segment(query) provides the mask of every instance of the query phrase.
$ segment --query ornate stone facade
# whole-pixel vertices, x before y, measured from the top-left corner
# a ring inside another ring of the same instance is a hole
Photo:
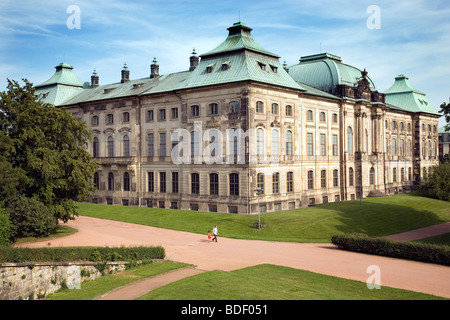
[[[262,188],[259,203],[262,212],[292,209],[322,203],[358,199],[363,197],[409,191],[438,161],[438,113],[430,109],[414,110],[398,102],[388,102],[407,91],[398,89],[408,79],[399,77],[395,88],[385,93],[378,92],[368,73],[342,63],[339,57],[327,54],[305,57],[298,64],[288,68],[280,65],[278,56],[266,51],[255,42],[246,24],[236,23],[229,30],[228,38],[215,49],[199,57],[193,51],[189,71],[159,76],[159,66],[154,58],[149,79],[129,80],[129,71],[125,68],[120,83],[99,86],[97,77],[59,105],[70,109],[75,117],[81,118],[93,131],[94,140],[86,146],[101,165],[93,180],[98,189],[92,200],[96,203],[249,214],[258,213],[256,187]],[[331,76],[316,68],[326,64],[333,67]],[[410,95],[417,95],[412,87]],[[319,76],[321,83],[314,82]]]

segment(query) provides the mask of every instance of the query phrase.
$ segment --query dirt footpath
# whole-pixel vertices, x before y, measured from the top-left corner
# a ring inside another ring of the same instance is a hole
[[[415,291],[450,298],[450,267],[411,261],[344,251],[331,244],[311,244],[293,243],[253,240],[242,240],[223,238],[219,235],[217,243],[213,242],[209,243],[205,235],[170,230],[127,223],[80,216],[66,225],[79,229],[77,233],[62,238],[25,245],[30,247],[47,246],[55,247],[62,246],[107,246],[160,245],[166,249],[166,259],[174,261],[193,264],[200,270],[204,271],[219,270],[228,271],[265,263],[290,267],[350,279],[367,282],[372,273],[367,269],[371,266],[377,266],[381,272],[381,285]]]

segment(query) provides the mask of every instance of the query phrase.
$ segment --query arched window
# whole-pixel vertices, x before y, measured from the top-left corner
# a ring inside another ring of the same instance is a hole
[[[397,182],[397,168],[393,168],[393,182]]]
[[[130,155],[130,144],[128,135],[125,135],[123,138],[123,156],[125,157],[129,157]]]
[[[404,168],[401,168],[401,181],[404,182],[405,180],[405,172]]]
[[[370,184],[370,185],[374,185],[375,183],[375,169],[372,167],[371,167],[369,176]]]
[[[97,171],[94,175],[94,186],[96,187],[97,191],[100,187],[99,175]]]
[[[349,170],[349,186],[354,186],[354,172],[353,168],[350,167]]]
[[[272,114],[276,114],[277,116],[278,112],[278,109],[279,107],[277,103],[272,103]]]
[[[289,192],[293,192],[293,172],[289,171],[291,172],[287,172],[286,183],[287,181],[287,190],[285,191]]]
[[[309,170],[307,176],[308,182],[307,180],[308,184],[308,189],[314,189],[314,174],[313,170]]]
[[[95,158],[99,157],[99,139],[96,137],[94,137],[93,142],[93,157]]]
[[[114,157],[114,140],[112,136],[108,137],[107,143],[108,153],[108,157]]]
[[[257,188],[260,188],[261,192],[261,194],[264,194],[264,177],[265,179],[264,173],[258,173],[257,176]]]
[[[264,111],[264,103],[261,101],[257,101],[256,106],[256,112],[261,113],[265,112]]]
[[[124,173],[123,182],[124,187],[123,190],[126,191],[130,191],[130,177],[128,172],[126,172]]]
[[[239,112],[239,102],[237,101],[233,101],[229,103],[230,111],[231,113],[235,113]]]
[[[312,110],[307,110],[307,120],[313,120],[313,114]]]
[[[260,128],[258,128],[257,131],[256,139],[257,145],[257,155],[259,156],[263,156],[264,154],[264,130]]]
[[[336,169],[334,170],[333,171],[333,187],[338,187],[339,180],[338,175],[339,175],[339,171]]]
[[[293,109],[291,105],[286,105],[285,111],[285,115],[288,116],[293,116]]]
[[[326,170],[321,170],[321,188],[326,188],[327,186],[327,174]]]
[[[349,126],[347,129],[347,151],[349,154],[353,154],[353,135],[352,128]]]
[[[279,186],[280,178],[279,180],[280,174],[278,172],[277,173],[273,173],[272,177],[273,181],[273,192],[274,194],[278,194],[280,192],[279,190]]]
[[[292,131],[288,130],[286,132],[286,155],[292,155]]]
[[[114,191],[112,190],[114,190],[114,175],[111,171],[108,175],[108,190]]]

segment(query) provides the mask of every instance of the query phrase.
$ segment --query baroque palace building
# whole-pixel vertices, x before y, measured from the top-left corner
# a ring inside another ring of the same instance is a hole
[[[257,214],[259,202],[261,212],[284,210],[322,203],[357,199],[410,191],[438,162],[438,119],[440,115],[428,102],[425,94],[415,89],[404,74],[396,77],[392,87],[381,94],[367,72],[343,63],[340,57],[326,53],[302,57],[297,65],[280,65],[280,57],[266,50],[255,41],[248,26],[239,22],[228,28],[229,33],[225,41],[213,50],[198,56],[195,51],[190,55],[190,70],[160,76],[158,61],[153,60],[148,78],[132,80],[126,64],[121,72],[121,82],[99,85],[99,78],[94,70],[90,83],[81,83],[68,63],[61,63],[52,78],[36,87],[36,97],[57,106],[69,109],[75,117],[83,119],[93,133],[93,141],[86,146],[100,164],[93,181],[97,189],[91,200],[96,203],[246,214]]]

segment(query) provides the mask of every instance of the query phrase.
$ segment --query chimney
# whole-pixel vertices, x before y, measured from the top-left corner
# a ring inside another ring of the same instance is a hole
[[[94,68],[93,75],[91,77],[91,88],[95,88],[99,86],[99,76],[97,74],[95,69]]]
[[[123,68],[121,72],[121,83],[124,83],[130,81],[129,76],[130,73],[127,67],[126,63],[125,63]]]
[[[156,57],[154,57],[153,62],[151,65],[151,71],[150,78],[154,78],[159,76],[159,65],[157,63]]]
[[[199,60],[199,59],[195,50],[195,48],[193,48],[193,51],[190,58],[190,66],[189,71],[193,71],[198,66]]]

